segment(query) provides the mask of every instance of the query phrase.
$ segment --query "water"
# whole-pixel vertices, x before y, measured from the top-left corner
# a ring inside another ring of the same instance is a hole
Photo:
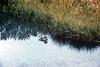
[[[27,21],[23,18],[24,19],[18,18],[16,17],[11,14],[7,13],[7,14],[0,13],[0,67],[100,67],[100,44],[90,43],[85,43],[83,42],[77,43],[66,40],[66,39],[54,36],[52,32],[50,32],[49,27],[48,29],[47,24],[40,22],[35,23],[31,22],[31,17],[29,21]]]
[[[31,36],[29,39],[25,40],[13,40],[15,39],[1,40],[0,43],[0,58],[1,64],[2,66],[0,67],[100,67],[100,49],[99,47],[95,49],[89,51],[85,50],[80,50],[80,51],[76,49],[72,48],[69,46],[57,46],[60,44],[55,43],[48,35],[48,43],[46,44],[43,42],[39,41],[39,37],[35,37]]]

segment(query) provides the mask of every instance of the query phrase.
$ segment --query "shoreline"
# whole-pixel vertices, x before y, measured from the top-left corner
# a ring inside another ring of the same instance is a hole
[[[54,37],[66,40],[73,42],[79,42],[92,43],[100,44],[100,40],[96,38],[95,39],[89,38],[83,37],[85,36],[82,37],[77,34],[78,35],[67,34],[69,33],[66,33],[62,34],[57,34],[53,35]]]

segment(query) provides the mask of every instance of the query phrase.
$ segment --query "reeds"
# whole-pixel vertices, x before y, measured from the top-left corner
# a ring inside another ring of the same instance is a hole
[[[28,17],[32,16],[33,18],[30,19],[36,20],[41,20],[39,24],[46,24],[46,26],[49,26],[51,31],[52,32],[56,34],[61,34],[65,32],[73,33],[72,34],[73,37],[74,33],[78,34],[79,38],[80,36],[81,35],[84,39],[84,37],[93,40],[91,39],[95,39],[100,40],[100,8],[99,10],[100,6],[100,1],[98,0],[92,1],[86,0],[82,1],[84,0],[18,0],[16,5],[12,5],[12,6],[15,10],[16,8],[15,13],[18,14],[16,13],[24,15],[24,14],[25,13],[20,11],[25,10],[27,13],[28,11],[28,16],[26,16],[26,19],[29,19]],[[35,17],[38,17],[38,19],[34,18],[31,13],[38,12],[35,15]],[[52,20],[50,19],[48,20],[46,17],[48,16],[53,18]],[[49,22],[48,21],[52,21],[49,25]],[[19,14],[18,16],[20,16]]]

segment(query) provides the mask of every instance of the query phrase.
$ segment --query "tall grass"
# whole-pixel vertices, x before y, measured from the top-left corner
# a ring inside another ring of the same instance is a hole
[[[46,17],[45,14],[46,15],[52,17],[53,19],[52,23],[53,25],[52,27],[51,25],[52,32],[54,32],[56,34],[61,34],[65,32],[70,33],[73,35],[74,35],[74,33],[78,34],[79,37],[87,38],[91,39],[95,39],[100,40],[100,2],[99,0],[91,1],[93,0],[88,1],[90,0],[83,0],[85,1],[81,0],[17,0],[17,1],[16,5],[12,5],[12,8],[16,9],[15,11],[15,13],[17,9],[17,12],[21,12],[18,10],[23,10],[23,9],[28,12],[29,12],[30,15],[31,11],[33,11],[38,12],[38,16],[39,14],[41,15],[45,15],[44,16],[41,17]]]

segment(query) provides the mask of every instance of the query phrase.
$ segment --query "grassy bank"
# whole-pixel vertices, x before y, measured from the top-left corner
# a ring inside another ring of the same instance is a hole
[[[99,5],[100,7],[100,2],[99,0],[91,1],[83,0],[85,1],[79,0],[52,0],[54,1],[50,0],[17,0],[16,6],[15,4],[10,5],[12,6],[10,7],[16,9],[11,11],[14,11],[19,17],[19,14],[24,13],[22,10],[25,10],[29,15],[25,17],[28,18],[28,16],[31,16],[31,11],[36,12],[37,12],[36,17],[38,13],[39,17],[44,18],[47,16],[49,16],[53,18],[52,23],[51,21],[50,26],[49,23],[50,22],[48,22],[44,20],[48,20],[46,19],[42,20],[41,25],[44,21],[45,23],[46,25],[46,22],[47,22],[47,26],[49,26],[51,33],[52,31],[53,33],[54,34],[58,36],[59,35],[66,37],[71,38],[81,39],[87,41],[100,41],[100,9]],[[34,20],[36,18],[32,17],[34,18],[30,18]],[[44,16],[39,16],[42,15]],[[39,20],[38,18],[37,20]]]

